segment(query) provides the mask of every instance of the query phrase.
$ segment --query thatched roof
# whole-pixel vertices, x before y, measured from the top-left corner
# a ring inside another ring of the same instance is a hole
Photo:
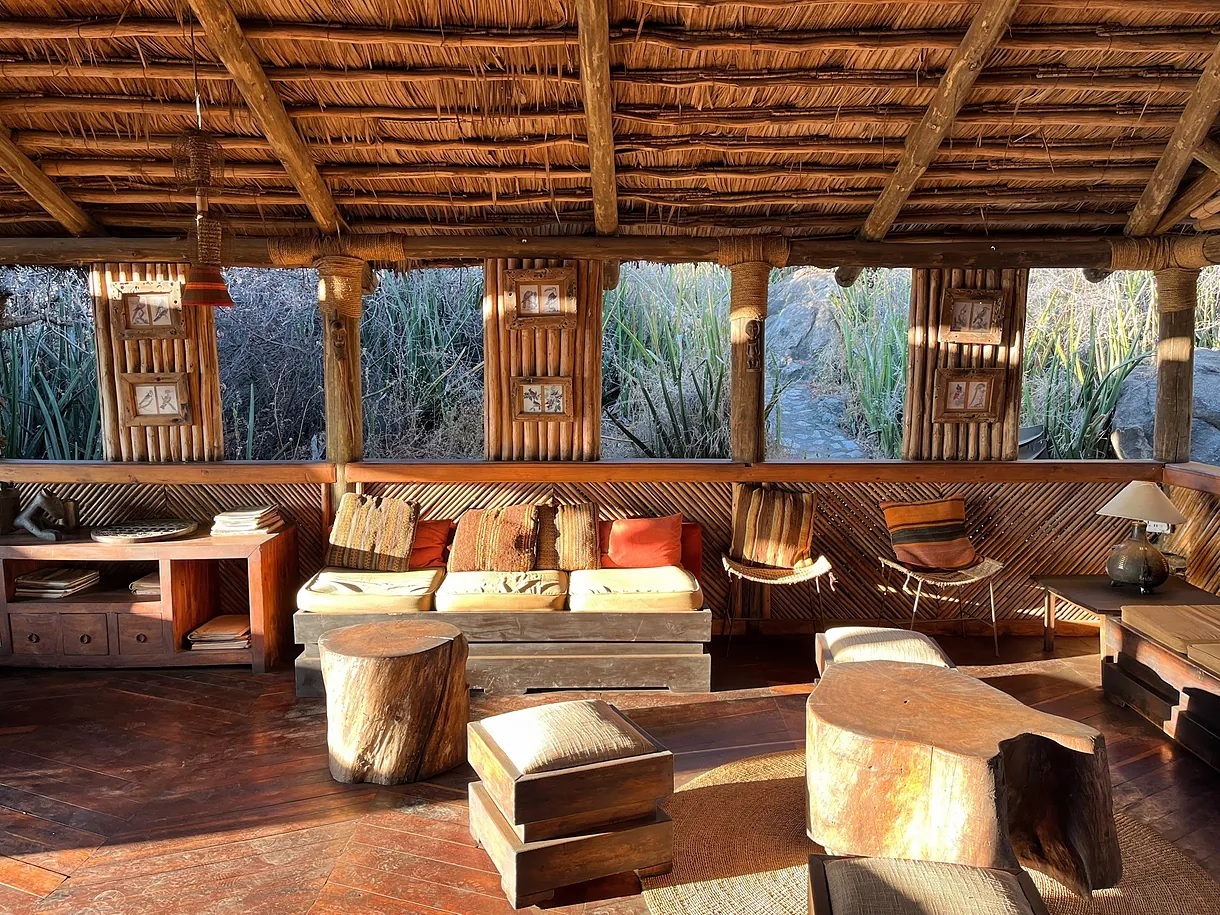
[[[609,22],[618,213],[623,233],[705,234],[732,229],[846,236],[856,233],[898,161],[908,132],[921,118],[978,5],[964,0],[832,3],[821,0],[611,0]],[[468,0],[232,0],[230,6],[352,230],[590,233],[593,213],[574,2]],[[901,211],[889,237],[943,233],[1120,233],[1220,40],[1220,4],[1203,0],[1025,0],[971,92],[940,151]],[[212,207],[240,234],[314,230],[311,215],[185,1],[158,0],[8,0],[0,31],[0,118],[19,148],[108,231],[127,235],[180,229],[188,223],[194,199],[176,190],[169,148],[172,137],[193,123],[192,34],[209,128],[224,137],[229,174]],[[0,187],[0,232],[4,234],[63,235],[65,230],[7,177]],[[1196,162],[1182,186],[1205,172]]]

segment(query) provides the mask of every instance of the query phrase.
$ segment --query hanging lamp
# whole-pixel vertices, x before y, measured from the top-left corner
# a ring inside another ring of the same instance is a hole
[[[196,113],[196,125],[176,138],[173,144],[173,151],[176,179],[181,189],[195,194],[196,212],[192,238],[192,254],[181,296],[182,306],[230,307],[234,305],[221,271],[223,232],[220,222],[208,216],[209,195],[222,175],[223,150],[217,139],[203,128],[201,97],[192,25],[191,43]]]

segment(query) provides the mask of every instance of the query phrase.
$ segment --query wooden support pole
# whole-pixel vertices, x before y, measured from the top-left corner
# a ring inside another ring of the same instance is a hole
[[[980,73],[1006,31],[1020,0],[984,0],[978,8],[962,41],[951,56],[933,99],[920,122],[908,136],[902,158],[889,181],[877,199],[858,236],[861,241],[878,241],[884,238],[894,224],[920,178],[924,175],[966,101]],[[836,281],[843,287],[852,286],[862,269],[859,265],[843,265],[836,271]]]
[[[1154,426],[1154,458],[1170,464],[1190,461],[1193,399],[1195,324],[1199,270],[1172,268],[1155,271],[1159,331],[1157,349],[1157,390]]]
[[[368,267],[364,261],[348,257],[324,257],[317,260],[319,305],[323,337],[326,458],[336,464],[336,480],[333,486],[335,506],[343,493],[349,490],[346,477],[347,464],[361,459],[363,455],[362,379],[360,325],[362,310],[362,299]]]
[[[615,172],[615,149],[612,125],[612,91],[610,77],[609,13],[607,0],[576,0],[579,40],[580,70],[589,154],[595,226],[599,234],[614,234],[618,229],[617,190]]]
[[[232,76],[250,111],[322,231],[327,234],[337,234],[345,223],[327,186],[318,171],[310,151],[298,133],[282,101],[277,94],[243,32],[227,0],[190,0],[191,6],[206,32],[208,45]]]
[[[762,261],[745,261],[731,265],[730,318],[731,364],[730,411],[731,456],[734,461],[754,463],[765,461],[765,356],[764,339],[770,264]]]

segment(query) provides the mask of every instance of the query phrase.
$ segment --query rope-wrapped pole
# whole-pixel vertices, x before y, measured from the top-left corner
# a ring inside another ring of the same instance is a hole
[[[318,272],[318,297],[323,336],[326,457],[337,466],[337,478],[334,487],[334,505],[348,488],[346,480],[346,465],[363,457],[363,428],[360,324],[363,294],[371,285],[371,273],[365,261],[345,256],[325,256],[316,260],[314,264]]]
[[[1157,389],[1153,439],[1155,460],[1169,463],[1190,461],[1193,412],[1194,351],[1198,269],[1169,268],[1155,271],[1158,319],[1157,370]]]

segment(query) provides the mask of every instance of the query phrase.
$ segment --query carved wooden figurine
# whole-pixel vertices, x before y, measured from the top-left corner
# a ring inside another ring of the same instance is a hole
[[[26,508],[16,518],[14,524],[16,528],[25,530],[41,540],[58,541],[63,539],[64,533],[57,527],[66,521],[66,509],[62,500],[48,489],[40,491]]]

